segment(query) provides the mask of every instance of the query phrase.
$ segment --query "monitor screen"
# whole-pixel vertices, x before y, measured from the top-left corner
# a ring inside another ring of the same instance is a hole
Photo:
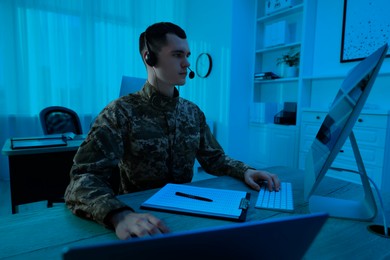
[[[323,122],[314,140],[306,158],[305,179],[305,198],[307,199],[315,190],[328,170],[334,160],[347,139],[350,135],[353,127],[366,101],[388,49],[388,45],[386,44],[355,66],[346,77],[333,102],[328,113]]]

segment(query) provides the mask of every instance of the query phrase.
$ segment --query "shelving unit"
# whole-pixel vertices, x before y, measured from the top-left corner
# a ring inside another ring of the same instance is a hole
[[[300,97],[300,87],[301,77],[298,68],[298,75],[291,77],[285,77],[283,66],[277,64],[277,60],[292,49],[300,52],[302,44],[304,5],[303,0],[297,1],[291,1],[293,5],[269,14],[265,13],[267,0],[257,0],[256,17],[255,69],[255,73],[272,72],[282,77],[278,79],[266,80],[254,78],[253,83],[250,130],[252,143],[253,158],[251,158],[252,164],[258,167],[265,167],[275,165],[282,165],[294,167],[298,167],[298,146],[299,128],[295,125],[282,125],[274,124],[273,115],[281,111],[285,102],[296,102],[298,108]]]
[[[267,0],[257,0],[256,27],[255,73],[272,72],[282,77],[280,79],[266,80],[254,79],[253,86],[253,103],[275,103],[280,106],[285,102],[299,102],[299,87],[300,77],[298,68],[298,75],[291,77],[284,77],[283,66],[277,64],[278,58],[287,53],[292,49],[300,51],[301,47],[303,27],[303,17],[304,5],[303,1],[292,1],[293,5],[272,13],[266,14],[266,6]],[[257,123],[274,123],[272,122],[254,122]]]

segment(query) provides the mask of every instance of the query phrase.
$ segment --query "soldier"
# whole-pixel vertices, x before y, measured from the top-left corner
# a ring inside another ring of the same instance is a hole
[[[168,227],[159,219],[150,214],[137,213],[131,208],[117,199],[116,195],[160,187],[168,183],[186,183],[192,181],[194,161],[196,157],[206,172],[215,175],[228,175],[242,180],[253,189],[259,190],[258,182],[267,181],[270,189],[279,190],[280,183],[277,176],[268,172],[256,170],[241,162],[228,157],[211,133],[204,114],[195,104],[180,97],[175,85],[185,85],[189,65],[190,51],[185,32],[175,24],[163,22],[151,25],[139,37],[139,50],[147,70],[148,79],[140,91],[114,100],[102,110],[74,158],[74,164],[70,172],[71,180],[65,194],[66,204],[74,214],[93,220],[115,230],[117,237],[123,240],[134,236],[139,237],[169,232]],[[120,179],[117,192],[113,183],[114,178]]]

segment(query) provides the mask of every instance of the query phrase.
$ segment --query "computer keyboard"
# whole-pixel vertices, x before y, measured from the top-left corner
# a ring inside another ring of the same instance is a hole
[[[260,208],[280,211],[291,212],[294,210],[293,197],[292,187],[291,183],[283,182],[282,181],[279,192],[274,191],[270,192],[266,184],[263,184],[259,192],[257,201],[255,205],[256,208]]]

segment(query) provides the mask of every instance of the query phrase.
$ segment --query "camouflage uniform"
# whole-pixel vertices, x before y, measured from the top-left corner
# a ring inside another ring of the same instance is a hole
[[[175,89],[174,98],[165,97],[159,94],[152,85],[147,82],[140,91],[115,100],[105,107],[96,120],[85,140],[81,145],[74,159],[74,164],[71,170],[71,181],[65,193],[66,204],[74,214],[94,220],[102,224],[109,225],[105,220],[109,213],[129,207],[117,199],[110,183],[113,174],[119,174],[119,194],[134,192],[154,188],[161,187],[167,183],[182,183],[191,182],[193,175],[193,166],[196,157],[206,172],[216,175],[228,175],[242,179],[244,173],[249,167],[243,163],[232,159],[225,155],[223,150],[211,133],[203,113],[194,103],[179,97],[179,92]]]

